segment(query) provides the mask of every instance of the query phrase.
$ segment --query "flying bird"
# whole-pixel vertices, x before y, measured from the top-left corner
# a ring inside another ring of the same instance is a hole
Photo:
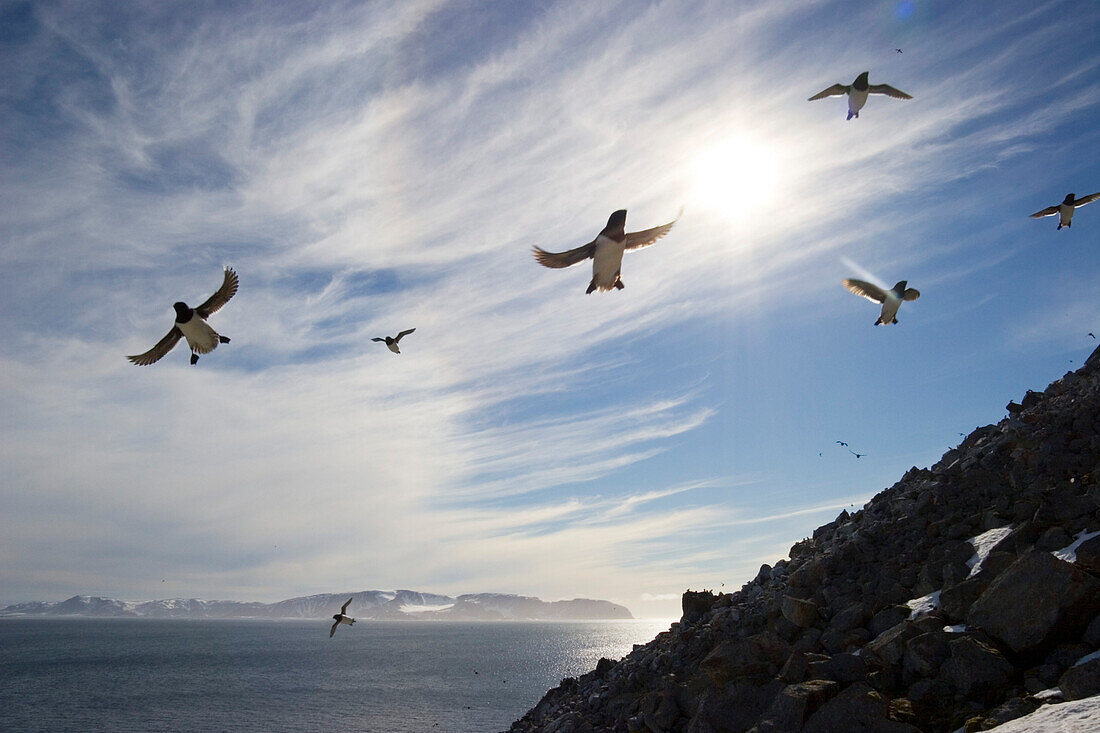
[[[841,441],[837,440],[839,441],[835,441],[837,444],[843,447],[848,447],[849,444],[845,442]]]
[[[874,302],[882,304],[882,310],[874,325],[898,323],[896,315],[902,300],[908,301],[917,300],[920,296],[919,290],[907,287],[907,281],[900,281],[891,289],[886,291],[873,284],[864,281],[852,279],[845,279],[841,282],[851,292]]]
[[[1058,214],[1059,218],[1058,230],[1064,227],[1071,227],[1075,209],[1085,205],[1100,198],[1100,192],[1099,192],[1080,198],[1075,198],[1074,193],[1069,193],[1060,204],[1043,209],[1031,215],[1031,218],[1041,218]]]
[[[853,451],[849,450],[849,452],[853,454],[857,459],[864,457],[866,454],[857,453]]]
[[[385,336],[384,338],[380,337],[376,337],[372,339],[372,341],[379,342],[384,342],[387,347],[394,353],[397,354],[401,353],[398,346],[399,341],[405,336],[414,332],[417,329],[413,328],[399,332],[396,337]]]
[[[902,50],[903,49],[897,48],[896,51],[899,54],[903,53]]]
[[[349,625],[353,625],[355,623],[355,619],[347,616],[346,613],[348,607],[354,598],[349,598],[341,608],[340,613],[333,616],[334,622],[330,630],[330,639],[333,636],[337,628],[341,623]]]
[[[193,310],[183,302],[176,302],[173,306],[176,312],[175,322],[171,330],[151,349],[143,354],[126,356],[133,364],[143,366],[155,363],[171,351],[181,338],[185,338],[191,351],[190,364],[195,366],[201,354],[206,354],[212,351],[221,343],[229,343],[230,339],[217,333],[207,324],[206,319],[227,303],[237,291],[239,284],[238,277],[234,270],[227,267],[224,271],[224,280],[219,290]]]
[[[1091,337],[1095,340],[1096,338],[1096,336],[1091,332],[1090,331],[1087,335]]]
[[[814,101],[825,97],[847,95],[849,108],[847,120],[859,117],[859,112],[865,104],[869,94],[883,94],[898,99],[912,99],[912,96],[889,85],[884,84],[870,85],[868,81],[869,72],[863,72],[849,85],[837,83],[810,97],[808,101]]]
[[[539,263],[548,268],[565,268],[589,258],[593,260],[593,277],[585,293],[590,295],[594,290],[607,291],[624,288],[620,275],[622,259],[625,251],[638,249],[651,245],[668,233],[680,216],[666,224],[637,232],[625,233],[626,209],[621,209],[611,214],[605,227],[592,242],[570,250],[558,253],[548,252],[536,246],[532,249],[534,256]]]

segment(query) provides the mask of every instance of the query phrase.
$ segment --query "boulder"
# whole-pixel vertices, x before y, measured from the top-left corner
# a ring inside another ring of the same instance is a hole
[[[781,639],[769,633],[760,633],[744,639],[722,642],[703,659],[700,666],[716,686],[721,687],[734,680],[742,678],[768,678],[774,676],[786,660],[790,650],[789,645]]]
[[[949,658],[942,667],[944,676],[962,698],[987,704],[1003,693],[1014,671],[1013,666],[995,649],[970,636],[949,641]]]
[[[909,640],[906,644],[902,662],[904,671],[910,678],[933,677],[937,675],[942,665],[950,656],[949,641],[949,635],[940,631],[921,634]]]
[[[1083,663],[1071,667],[1060,677],[1058,685],[1061,689],[1066,700],[1075,700],[1100,695],[1100,658],[1095,658]]]
[[[891,720],[887,717],[888,713],[888,701],[864,683],[855,683],[825,704],[806,721],[801,733],[836,733],[841,730],[847,733],[919,733],[919,729],[911,725]]]
[[[784,618],[799,628],[806,628],[814,625],[818,618],[818,606],[813,602],[784,595],[781,601],[780,608]]]
[[[814,661],[809,664],[810,676],[814,678],[835,681],[842,684],[847,684],[866,679],[868,670],[863,658],[854,654],[846,653],[840,653],[821,661]]]
[[[1042,651],[1061,638],[1080,634],[1100,609],[1100,581],[1046,552],[1032,550],[997,577],[971,607],[966,619],[968,624],[981,628],[1016,652]]]
[[[757,725],[751,731],[755,733],[782,733],[801,730],[806,719],[838,693],[840,687],[835,681],[813,680],[807,682],[789,685],[778,694]]]
[[[1078,568],[1096,575],[1100,575],[1100,536],[1096,536],[1082,543],[1076,550],[1076,564]]]

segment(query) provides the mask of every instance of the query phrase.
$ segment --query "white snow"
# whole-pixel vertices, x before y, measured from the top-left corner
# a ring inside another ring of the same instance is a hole
[[[1083,531],[1078,534],[1074,542],[1065,548],[1053,552],[1054,556],[1061,560],[1072,563],[1076,563],[1076,552],[1080,545],[1092,538],[1100,535],[1100,531],[1088,533]]]
[[[968,630],[968,626],[964,624],[958,625],[949,625],[942,628],[945,633],[963,633]]]
[[[438,611],[449,609],[453,607],[454,603],[438,605],[416,605],[408,604],[400,606],[400,611],[407,614]]]
[[[912,610],[909,619],[914,620],[939,608],[941,591],[936,591],[928,595],[910,600],[905,604]]]
[[[1014,528],[1010,525],[1003,527],[991,529],[968,540],[975,549],[976,553],[966,563],[971,569],[968,577],[972,577],[980,571],[981,565],[989,554],[993,547],[1011,533]]]
[[[1053,687],[1038,692],[1030,696],[1040,701],[1048,700],[1052,698],[1063,698],[1063,693],[1059,687]]]
[[[994,729],[998,733],[1089,733],[1100,730],[1100,695],[1089,698],[1057,704],[1045,705],[1029,715],[1002,724]]]

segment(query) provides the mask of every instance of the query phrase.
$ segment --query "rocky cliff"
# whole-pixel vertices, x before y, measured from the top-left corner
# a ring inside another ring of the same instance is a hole
[[[736,593],[686,592],[681,622],[618,662],[605,659],[584,677],[565,679],[510,729],[514,732],[566,733],[615,732],[760,733],[867,731],[894,733],[986,730],[1050,704],[1100,695],[1100,396],[1100,348],[1082,368],[1008,406],[1008,418],[975,431],[930,469],[913,469],[854,514],[844,513],[791,548],[789,558],[761,568],[758,576]]]

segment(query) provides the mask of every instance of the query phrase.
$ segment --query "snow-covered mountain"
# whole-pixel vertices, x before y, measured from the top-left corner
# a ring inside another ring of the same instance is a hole
[[[457,597],[407,590],[385,591],[372,590],[348,593],[331,593],[293,598],[270,604],[246,602],[193,599],[167,599],[148,601],[127,601],[90,596],[76,596],[60,602],[33,602],[14,605],[0,609],[0,616],[79,616],[112,617],[188,618],[327,618],[338,612],[343,603],[352,598],[347,614],[360,619],[424,620],[588,620],[634,618],[626,607],[606,601],[586,599],[548,602],[532,597],[493,593],[461,595]]]

